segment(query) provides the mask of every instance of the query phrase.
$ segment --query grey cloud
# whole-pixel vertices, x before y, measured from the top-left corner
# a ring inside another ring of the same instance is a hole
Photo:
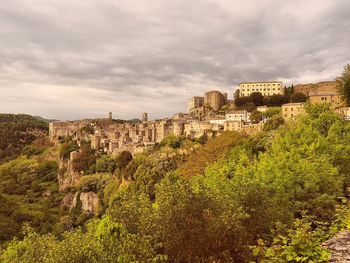
[[[232,96],[235,86],[241,81],[267,79],[283,79],[289,82],[318,81],[325,77],[332,79],[336,70],[341,71],[343,65],[350,60],[349,32],[350,28],[348,13],[350,2],[345,0],[296,1],[256,0],[239,1],[211,0],[178,1],[158,0],[147,1],[131,0],[127,1],[89,0],[73,3],[66,0],[39,1],[5,0],[0,7],[0,80],[0,88],[13,98],[0,98],[0,111],[24,111],[54,118],[73,118],[100,115],[110,110],[116,111],[119,117],[126,118],[137,117],[141,111],[149,111],[153,117],[165,116],[177,111],[185,111],[187,98],[213,88],[228,92]],[[31,103],[9,92],[8,86],[42,105],[43,113]],[[40,94],[35,93],[35,86],[46,87]],[[74,101],[63,103],[71,94],[76,94]]]

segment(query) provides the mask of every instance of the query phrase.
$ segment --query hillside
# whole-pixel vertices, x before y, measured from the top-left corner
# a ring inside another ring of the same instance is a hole
[[[0,259],[5,262],[197,262],[327,262],[330,253],[319,245],[336,233],[349,227],[350,210],[347,199],[350,182],[350,123],[345,121],[325,105],[307,106],[306,114],[295,120],[283,124],[277,115],[267,121],[262,132],[249,136],[234,132],[225,132],[221,136],[200,140],[191,140],[181,137],[170,137],[146,152],[132,156],[127,152],[122,152],[118,155],[107,155],[90,150],[88,143],[81,143],[79,154],[74,155],[76,159],[70,160],[69,153],[80,148],[69,136],[53,144],[48,142],[44,151],[29,154],[24,152],[16,159],[0,165],[0,200],[3,204],[0,209],[0,230],[3,249]],[[21,240],[8,241],[14,236],[18,236]],[[18,235],[21,224],[24,232]]]
[[[1,113],[0,116],[0,163],[14,158],[20,154],[24,147],[30,144],[35,140],[46,136],[48,131],[48,123],[45,122],[29,115],[21,114],[5,114]]]

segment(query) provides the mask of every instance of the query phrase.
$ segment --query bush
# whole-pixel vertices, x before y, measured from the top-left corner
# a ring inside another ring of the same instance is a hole
[[[79,147],[75,142],[69,141],[71,142],[66,142],[61,145],[59,151],[60,157],[65,160],[69,159],[70,157],[70,153],[79,149]]]

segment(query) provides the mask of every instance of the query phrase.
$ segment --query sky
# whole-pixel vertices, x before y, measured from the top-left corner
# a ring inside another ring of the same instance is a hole
[[[282,80],[285,85],[332,80],[341,73],[345,64],[350,63],[350,0],[150,0],[2,0],[0,6],[0,112],[31,114],[53,119],[67,120],[107,116],[110,110],[115,118],[128,119],[141,117],[142,112],[148,112],[151,119],[169,116],[177,112],[186,112],[187,99],[211,90],[227,91],[230,99],[240,82],[262,80]]]

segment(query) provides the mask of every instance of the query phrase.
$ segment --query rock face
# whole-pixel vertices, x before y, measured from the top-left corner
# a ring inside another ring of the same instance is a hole
[[[74,196],[71,203],[70,209],[81,207],[81,210],[84,212],[96,214],[98,210],[98,207],[99,199],[97,194],[91,191],[89,192],[80,192],[82,193],[77,192]],[[69,199],[68,195],[66,199]]]
[[[61,206],[66,208],[70,208],[71,207],[75,196],[73,195],[75,194],[69,193],[66,195],[65,195],[61,203]]]
[[[82,174],[78,172],[74,171],[71,161],[65,162],[61,159],[60,159],[58,163],[59,163],[59,169],[60,171],[58,175],[59,191],[63,191],[71,187],[73,187],[77,185],[82,176]]]
[[[322,244],[323,247],[329,249],[327,250],[331,252],[331,258],[329,262],[340,263],[350,263],[350,231],[342,231],[334,236],[333,238],[327,241]]]
[[[80,199],[82,203],[82,210],[86,212],[94,213],[94,215],[97,211],[98,207],[98,203],[99,199],[97,194],[93,192],[89,191],[91,192],[84,192],[80,194]]]

